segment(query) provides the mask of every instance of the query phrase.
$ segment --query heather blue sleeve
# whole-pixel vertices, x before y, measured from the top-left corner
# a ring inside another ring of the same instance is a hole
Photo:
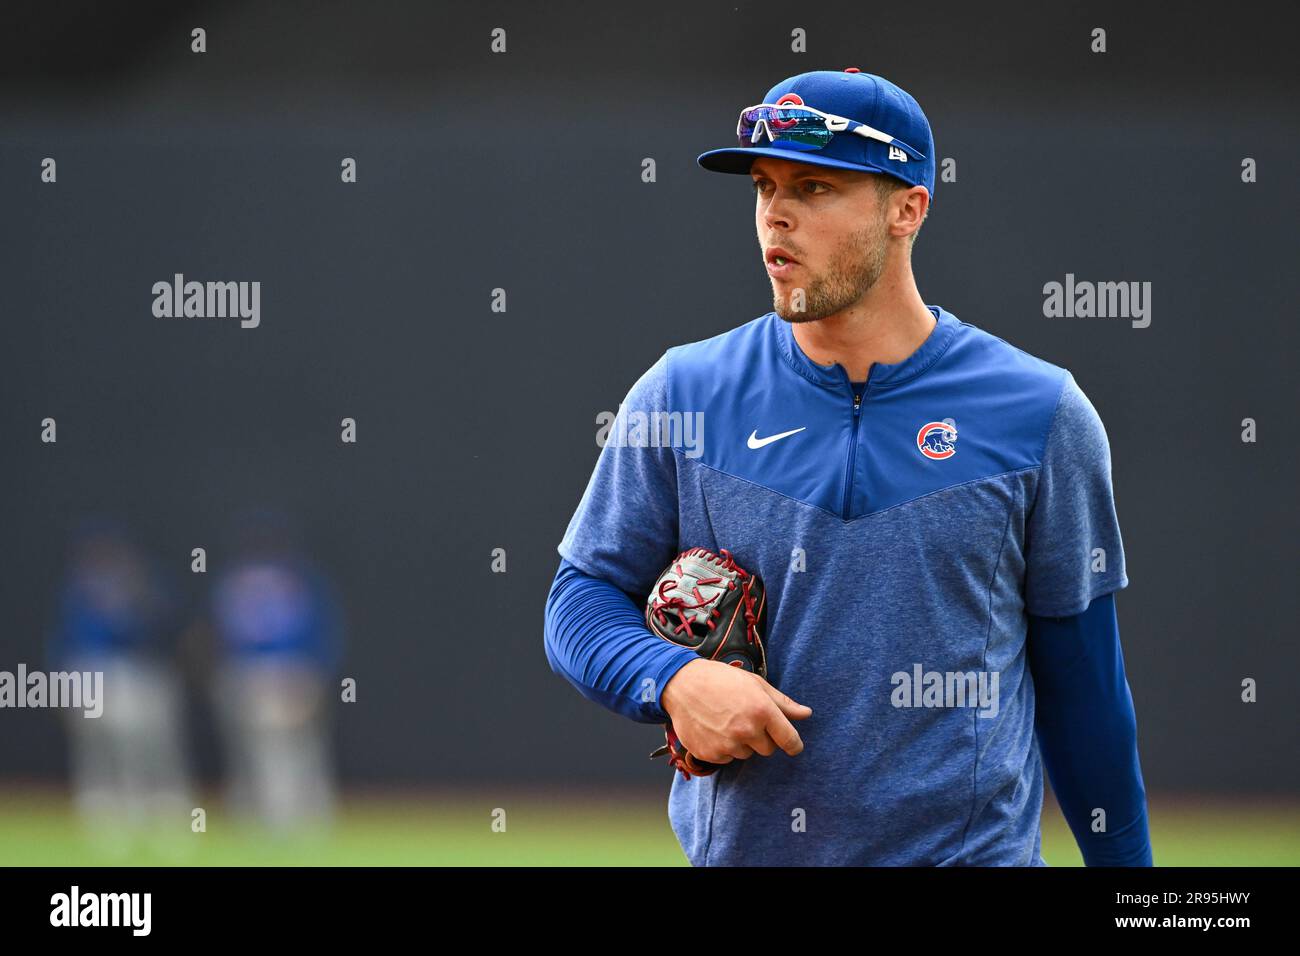
[[[1082,613],[1065,617],[1030,616],[1027,642],[1030,667],[1035,688],[1037,740],[1052,787],[1087,866],[1152,866],[1153,862],[1148,827],[1146,799],[1137,746],[1136,721],[1132,697],[1125,675],[1113,593],[1096,597]],[[1094,833],[1096,810],[1104,810],[1105,830]]]
[[[610,583],[587,574],[562,558],[546,604],[544,621],[545,649],[552,669],[566,678],[588,699],[633,720],[645,723],[664,723],[668,718],[659,703],[663,688],[682,665],[698,658],[694,651],[673,645],[653,634],[645,625],[643,613],[629,595]]]
[[[1096,596],[1123,589],[1128,581],[1112,486],[1111,459],[1108,438],[1098,413],[1070,374],[1066,373],[1054,418],[1046,436],[1034,499],[1027,519],[1026,534],[1025,606],[1030,615],[1064,617],[1081,613]]]
[[[629,389],[604,440],[590,480],[557,548],[562,560],[546,604],[544,645],[553,670],[567,678],[586,698],[638,722],[661,723],[668,719],[659,702],[664,685],[685,663],[699,658],[693,651],[670,644],[650,632],[644,622],[644,602],[656,579],[679,552],[677,476],[674,448],[654,438],[654,412],[668,412],[668,353],[664,353]]]
[[[681,550],[678,546],[678,507],[676,453],[667,443],[655,440],[655,412],[668,413],[668,353],[664,353],[634,384],[625,396],[601,449],[587,487],[557,549],[561,556],[590,575],[604,579],[630,594],[645,597],[668,564]]]

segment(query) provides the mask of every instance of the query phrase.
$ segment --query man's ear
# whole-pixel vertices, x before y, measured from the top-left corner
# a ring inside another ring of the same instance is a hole
[[[896,202],[899,213],[899,222],[910,224],[914,222],[918,230],[925,217],[928,207],[928,193],[924,186],[917,186],[904,190],[900,190],[889,198],[891,202]]]

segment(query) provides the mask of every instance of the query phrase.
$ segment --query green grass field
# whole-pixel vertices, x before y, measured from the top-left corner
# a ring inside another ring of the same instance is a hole
[[[611,793],[604,801],[535,792],[430,794],[419,797],[353,797],[344,802],[334,828],[326,835],[287,837],[225,823],[215,798],[210,807],[207,832],[193,835],[184,824],[180,838],[132,837],[115,828],[88,834],[72,812],[65,796],[56,792],[0,792],[0,865],[262,865],[687,866],[667,821],[664,801]],[[1300,807],[1281,803],[1253,804],[1151,798],[1150,806],[1154,850],[1157,865],[1300,866]],[[1073,839],[1053,803],[1043,813],[1044,857],[1053,866],[1081,865]],[[494,809],[505,810],[505,829],[495,833],[492,826]]]

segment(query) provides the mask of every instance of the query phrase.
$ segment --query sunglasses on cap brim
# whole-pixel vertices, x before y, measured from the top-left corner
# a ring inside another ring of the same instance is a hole
[[[811,150],[824,148],[832,141],[835,134],[847,132],[897,147],[915,159],[923,161],[926,157],[915,148],[891,135],[854,120],[825,113],[807,106],[756,104],[740,111],[737,127],[737,138],[741,146],[755,146],[765,133],[769,141],[785,143],[796,149]]]

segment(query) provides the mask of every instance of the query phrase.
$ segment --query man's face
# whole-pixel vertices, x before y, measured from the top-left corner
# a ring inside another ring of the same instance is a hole
[[[837,313],[861,299],[879,279],[885,267],[888,236],[884,210],[870,173],[821,167],[762,156],[752,163],[750,175],[755,193],[756,230],[773,289],[774,311],[789,322],[815,321]],[[792,260],[781,266],[769,250],[782,247]]]

